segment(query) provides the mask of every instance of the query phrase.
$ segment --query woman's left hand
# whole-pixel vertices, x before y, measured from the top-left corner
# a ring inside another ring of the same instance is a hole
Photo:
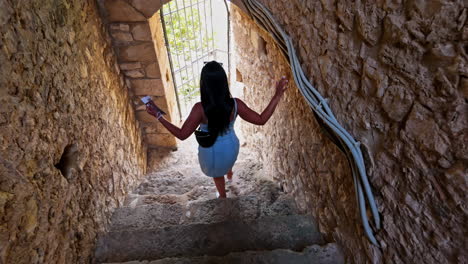
[[[276,81],[276,88],[275,95],[281,97],[284,93],[288,87],[288,81],[284,75],[277,83]]]

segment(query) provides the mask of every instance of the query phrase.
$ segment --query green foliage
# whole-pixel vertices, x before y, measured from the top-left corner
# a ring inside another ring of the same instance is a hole
[[[174,0],[163,6],[163,11],[167,36],[171,58],[173,63],[178,94],[184,102],[189,102],[200,96],[198,82],[201,74],[193,62],[209,50],[212,37],[208,36],[210,32],[203,23],[210,20],[203,15],[208,14],[209,10],[203,10],[211,3],[202,0],[199,4],[195,4],[200,0]],[[179,71],[177,70],[187,65],[187,71],[183,70]]]
[[[193,81],[191,81],[179,87],[178,91],[180,95],[181,95],[185,98],[190,101],[190,100],[195,99],[195,98],[200,96],[199,86]]]
[[[207,35],[208,30],[203,27],[204,14],[201,13],[202,8],[206,8],[205,0],[198,4],[190,6],[198,2],[196,0],[174,0],[163,6],[164,16],[166,31],[174,66],[174,71],[190,63],[203,53],[204,50],[207,51],[212,38]]]

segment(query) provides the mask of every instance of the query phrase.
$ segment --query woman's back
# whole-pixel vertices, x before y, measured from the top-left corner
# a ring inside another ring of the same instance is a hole
[[[219,134],[218,135],[214,144],[210,147],[206,148],[199,146],[199,159],[201,170],[208,176],[215,177],[221,177],[231,170],[237,158],[239,150],[239,141],[234,130],[234,125],[237,114],[237,104],[236,99],[233,98],[234,105],[228,128]],[[209,125],[201,123],[200,127],[202,131],[209,131]]]
[[[203,112],[201,124],[206,125],[208,124],[208,119],[204,113]],[[234,109],[231,111],[230,122],[234,121],[235,116],[234,113],[235,113]]]
[[[219,63],[213,61],[208,63],[203,67],[201,76],[200,85],[201,102],[195,104],[191,112],[181,128],[179,128],[163,118],[163,113],[147,106],[147,111],[158,119],[166,129],[179,139],[184,140],[194,132],[199,125],[202,130],[209,132],[210,136],[215,135],[217,139],[212,146],[207,148],[199,146],[199,160],[202,171],[208,176],[213,177],[216,186],[220,194],[220,197],[226,197],[224,182],[224,175],[227,175],[228,179],[232,176],[232,168],[237,158],[239,150],[239,141],[234,130],[234,125],[237,115],[248,122],[253,124],[262,125],[266,123],[273,113],[281,97],[286,89],[287,80],[284,76],[276,85],[276,91],[268,106],[267,106],[260,115],[248,107],[242,100],[238,99],[232,98],[229,90],[226,73]]]
[[[234,101],[230,116],[229,117],[229,129],[231,129],[238,114],[237,111],[237,99],[232,97],[233,103]],[[208,131],[208,118],[207,118],[205,113],[203,111],[202,113],[202,120],[200,124],[201,127],[203,131]],[[201,104],[201,102],[200,102],[196,104]]]

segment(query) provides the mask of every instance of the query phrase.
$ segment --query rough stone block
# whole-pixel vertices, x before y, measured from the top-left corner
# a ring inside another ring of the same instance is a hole
[[[444,155],[448,148],[449,141],[444,133],[440,129],[436,123],[431,116],[429,111],[420,104],[416,104],[409,115],[405,127],[405,131],[408,136],[412,138],[423,147],[429,150],[435,151],[441,155]]]
[[[123,70],[131,70],[140,69],[141,67],[141,63],[139,62],[136,62],[132,63],[121,63],[120,65],[120,69]]]
[[[156,55],[153,43],[151,42],[129,46],[119,47],[118,50],[118,56],[120,61],[125,62],[135,62],[139,61],[143,62],[146,61],[156,61]]]
[[[130,80],[131,84],[131,87],[135,95],[147,95],[160,96],[164,96],[164,88],[161,79],[132,79],[134,80]]]
[[[122,42],[129,42],[133,41],[133,39],[132,34],[125,32],[112,32],[111,35],[115,41]]]
[[[152,116],[147,113],[144,106],[141,109],[136,111],[136,116],[139,121],[143,123],[159,123],[159,122],[156,118]],[[153,100],[158,107],[167,112],[167,103],[165,98],[163,97],[156,97],[158,98],[154,98]]]
[[[460,88],[465,98],[468,98],[468,78],[461,78],[460,84]]]
[[[176,142],[175,137],[171,134],[145,134],[144,137],[145,142],[150,145],[155,146],[170,147],[174,147],[176,146]]]
[[[396,121],[401,121],[408,112],[412,105],[414,100],[414,96],[408,91],[404,87],[398,86],[390,86],[386,91],[382,103],[383,108],[389,116],[392,119]]]
[[[171,0],[131,0],[131,4],[148,18],[152,17],[160,8],[162,3],[163,5]]]
[[[151,41],[152,39],[151,32],[148,23],[140,23],[133,26],[131,31],[134,39],[136,40],[145,41]]]
[[[146,73],[146,76],[150,78],[161,78],[161,74],[159,66],[157,62],[153,63],[151,63],[147,65],[145,69]]]
[[[4,1],[3,0],[0,4],[0,25],[2,25],[3,26],[10,18],[14,13],[14,11],[13,9],[8,2]]]
[[[380,11],[374,5],[370,5],[360,9],[357,12],[357,18],[356,22],[357,26],[357,31],[361,36],[364,40],[372,46],[376,45],[377,42],[382,30],[379,26],[379,21]]]
[[[113,31],[124,31],[128,32],[130,28],[131,27],[127,24],[121,23],[114,23],[110,24],[110,30]]]
[[[168,133],[167,129],[159,122],[155,123],[142,123],[143,131],[143,132],[148,134],[155,133]]]
[[[107,19],[111,22],[125,22],[146,21],[146,18],[139,12],[133,8],[130,4],[123,0],[105,0],[105,6],[107,10],[108,15]],[[157,0],[153,2],[158,2]]]
[[[124,71],[125,76],[127,76],[131,78],[141,78],[145,76],[144,72],[141,70],[130,70],[128,71]]]
[[[136,116],[138,121],[145,123],[155,123],[159,122],[155,117],[149,114],[144,110],[140,110],[142,111],[136,111]]]
[[[236,81],[239,82],[243,82],[243,78],[241,73],[236,67]]]
[[[228,221],[220,223],[172,226],[161,228],[114,232],[110,232],[98,240],[98,249],[96,253],[96,260],[103,262],[122,262],[137,259],[157,259],[168,257],[178,256],[183,252],[184,256],[219,255],[224,255],[232,251],[263,250],[270,250],[280,248],[287,248],[299,251],[308,245],[324,243],[321,235],[317,228],[308,215],[293,215],[291,216],[284,216],[264,217],[249,221]],[[188,238],[183,243],[179,242],[181,237]]]

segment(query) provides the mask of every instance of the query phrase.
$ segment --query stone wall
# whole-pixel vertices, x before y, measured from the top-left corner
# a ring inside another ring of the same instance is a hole
[[[318,90],[326,98],[340,123],[358,140],[368,147],[371,159],[368,165],[368,173],[383,221],[383,227],[376,235],[382,248],[373,247],[364,235],[358,213],[352,179],[345,157],[321,132],[309,108],[293,83],[271,120],[263,128],[245,124],[243,130],[249,144],[254,147],[274,178],[279,181],[286,191],[293,192],[300,207],[315,216],[328,239],[338,241],[346,253],[349,263],[463,263],[467,262],[465,240],[467,216],[466,201],[468,152],[467,100],[468,96],[468,41],[467,8],[462,1],[314,1],[263,1],[293,40],[305,72]],[[238,58],[237,68],[246,87],[244,91],[246,102],[260,112],[274,93],[274,81],[283,75],[291,76],[287,63],[273,43],[272,39],[236,8],[233,16]]]
[[[102,231],[113,208],[119,205],[126,194],[144,174],[146,165],[146,149],[142,144],[141,130],[136,119],[130,96],[110,45],[110,38],[101,22],[95,1],[67,1],[63,0],[25,1],[0,1],[0,224],[0,263],[89,263],[97,231]]]
[[[147,113],[145,107],[140,98],[148,95],[152,97],[156,104],[169,114],[165,118],[177,124],[180,119],[176,101],[175,91],[172,80],[170,65],[164,39],[163,29],[158,9],[168,0],[157,0],[153,1],[139,0],[97,0],[101,8],[102,16],[110,31],[113,47],[116,53],[120,68],[125,76],[125,81],[131,92],[131,97],[137,118],[143,126],[143,135],[145,142],[150,148],[163,147],[176,148],[176,138],[171,134],[152,116]]]

